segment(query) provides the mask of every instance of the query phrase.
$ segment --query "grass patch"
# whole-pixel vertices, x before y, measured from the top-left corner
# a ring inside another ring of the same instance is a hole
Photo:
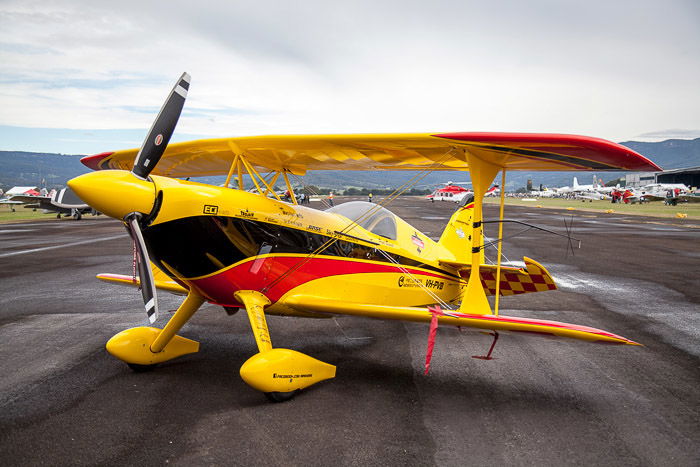
[[[608,210],[612,210],[617,214],[672,218],[677,217],[677,213],[686,214],[688,219],[700,219],[700,203],[680,203],[676,206],[670,206],[664,205],[663,201],[658,201],[641,204],[613,204],[609,201],[595,200],[591,202],[571,199],[549,198],[540,198],[535,201],[524,201],[520,198],[514,198],[506,197],[506,205],[528,206],[534,209],[538,206],[544,208],[561,209],[572,208],[579,211],[604,212]],[[487,197],[484,202],[491,204],[499,204],[499,198]]]
[[[42,210],[38,209],[35,211],[25,208],[21,205],[15,205],[15,211],[11,211],[11,205],[0,205],[0,223],[8,223],[29,220],[45,220],[56,219],[56,213],[52,213],[44,214]]]

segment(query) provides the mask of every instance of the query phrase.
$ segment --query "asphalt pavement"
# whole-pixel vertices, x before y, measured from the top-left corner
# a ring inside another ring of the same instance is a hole
[[[505,223],[504,254],[513,263],[528,255],[546,266],[560,287],[557,291],[502,298],[501,314],[557,320],[601,328],[642,343],[645,347],[600,345],[519,334],[501,334],[492,362],[470,358],[487,352],[492,338],[479,332],[440,327],[430,373],[423,374],[428,325],[342,317],[324,320],[268,317],[273,345],[294,349],[337,366],[337,377],[305,390],[289,402],[273,404],[241,381],[237,370],[257,350],[245,314],[227,315],[222,308],[206,304],[179,333],[201,342],[201,352],[169,362],[149,373],[134,373],[105,352],[104,343],[118,331],[146,323],[139,291],[98,282],[93,276],[101,272],[132,273],[132,245],[121,223],[101,216],[0,225],[0,459],[3,465],[582,465],[700,466],[700,228],[691,221],[512,207],[505,216],[581,239],[581,244],[522,225]],[[422,231],[437,239],[455,205],[403,197],[389,208]],[[160,293],[161,310],[174,310],[182,298]],[[498,225],[489,223],[487,235],[495,238]],[[496,217],[496,208],[488,205],[485,216]],[[162,326],[170,313],[164,312],[157,325]]]

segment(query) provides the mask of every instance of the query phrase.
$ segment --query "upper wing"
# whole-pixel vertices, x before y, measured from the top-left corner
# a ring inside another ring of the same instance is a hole
[[[241,154],[257,169],[289,172],[301,175],[310,170],[468,170],[466,154],[468,152],[508,170],[540,170],[544,171],[609,170],[655,171],[660,169],[657,165],[630,149],[602,139],[571,135],[510,133],[445,133],[439,134],[302,135],[242,137],[201,140],[170,144],[153,173],[173,177],[226,175],[237,154]],[[131,149],[85,157],[81,161],[93,170],[116,169],[130,170],[138,149]]]

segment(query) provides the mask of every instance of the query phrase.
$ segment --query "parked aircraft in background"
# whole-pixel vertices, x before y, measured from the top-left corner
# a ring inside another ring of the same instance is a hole
[[[689,192],[689,188],[683,184],[670,184],[656,183],[647,185],[641,188],[639,195],[641,197],[646,201],[658,201],[665,200],[669,198],[677,198],[681,195],[684,195]]]
[[[465,185],[472,184],[469,182],[456,182],[448,181],[441,186],[426,197],[432,201],[449,201],[458,202],[462,201],[467,194],[473,192],[470,190],[459,185]]]
[[[574,193],[574,198],[579,199],[583,201],[587,201],[591,202],[595,200],[597,201],[600,200],[610,199],[610,196],[596,191],[586,191]]]
[[[546,188],[542,190],[533,190],[528,193],[530,196],[537,197],[542,197],[549,198],[558,196],[558,192],[553,189],[550,189]]]
[[[435,190],[435,191],[426,197],[432,201],[450,201],[458,203],[462,202],[466,196],[474,192],[470,189],[466,189],[457,185],[464,184],[470,184],[470,182],[460,183],[451,182],[444,183],[444,187]],[[496,196],[500,191],[498,185],[493,185],[485,194],[485,196]]]
[[[16,186],[5,192],[5,197],[10,198],[16,195],[20,195],[37,196],[41,195],[41,192],[37,190],[37,187],[33,186]]]
[[[494,197],[499,195],[500,194],[500,190],[499,185],[493,185],[485,194],[486,197]]]
[[[573,177],[573,184],[571,190],[573,192],[597,192],[601,186],[598,181],[595,174],[593,176],[593,183],[589,185],[579,185],[578,182],[577,177]]]
[[[35,209],[41,209],[45,212],[55,212],[58,219],[62,216],[70,216],[79,221],[84,213],[98,214],[94,210],[79,198],[68,188],[64,188],[58,191],[54,190],[44,195],[32,195],[20,194],[12,196],[9,201],[13,203],[24,204],[24,208]]]
[[[676,205],[679,201],[683,202],[688,201],[695,201],[696,197],[690,193],[689,188],[683,184],[654,183],[646,185],[640,188],[627,188],[622,196],[625,203],[631,203],[657,201],[663,201],[667,204]]]
[[[17,200],[12,200],[13,196],[21,195],[25,195],[34,197],[40,195],[40,192],[35,189],[38,187],[28,186],[16,186],[3,193],[3,197],[0,201],[0,205],[9,205],[11,210],[15,212],[15,207],[24,204],[24,202]]]
[[[9,205],[11,210],[15,212],[15,206],[24,204],[18,201],[13,201],[8,198],[3,197],[0,201],[0,205]]]

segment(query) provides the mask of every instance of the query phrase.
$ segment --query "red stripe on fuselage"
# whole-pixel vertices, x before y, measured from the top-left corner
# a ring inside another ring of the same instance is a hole
[[[294,267],[295,271],[276,283],[264,294],[274,303],[289,291],[307,282],[325,277],[340,275],[364,273],[403,273],[398,267],[387,263],[369,262],[340,258],[297,256],[268,256],[261,258],[251,258],[205,278],[185,280],[203,294],[207,299],[218,304],[228,306],[241,306],[233,299],[233,292],[240,290],[255,290],[260,291]],[[446,280],[456,280],[447,276],[427,271],[404,267],[407,271],[418,276],[436,277]]]

